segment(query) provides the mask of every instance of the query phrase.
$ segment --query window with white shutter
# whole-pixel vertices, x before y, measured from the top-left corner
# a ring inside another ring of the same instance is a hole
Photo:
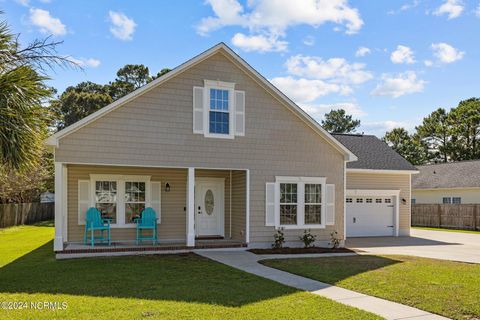
[[[275,183],[266,183],[266,198],[265,219],[265,225],[268,226],[275,226]]]
[[[204,132],[204,88],[202,87],[194,87],[193,90],[193,132],[199,134],[203,134]]]
[[[244,136],[245,134],[245,92],[243,91],[235,91],[235,135],[238,136]]]
[[[221,138],[232,139],[236,136],[245,136],[245,91],[234,91],[235,83],[224,82],[213,80],[204,80],[205,87],[193,87],[193,134],[202,134],[208,138]]]
[[[161,183],[160,181],[152,181],[150,191],[151,189],[151,196],[150,200],[151,206],[155,211],[157,214],[158,221],[157,222],[159,225],[161,222],[161,192],[162,188]]]
[[[78,180],[78,224],[81,225],[85,225],[85,220],[86,212],[92,205],[90,195],[91,195],[90,188],[91,184],[90,180]]]
[[[326,184],[326,224],[329,225],[334,225],[335,223],[335,185],[333,184]]]

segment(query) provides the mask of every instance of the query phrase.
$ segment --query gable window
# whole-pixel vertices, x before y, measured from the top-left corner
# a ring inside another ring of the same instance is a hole
[[[297,183],[280,183],[280,225],[297,225],[297,205],[298,207],[297,201],[298,197],[297,190]]]
[[[452,197],[452,203],[455,204],[461,204],[461,197]]]
[[[112,225],[117,223],[117,181],[108,181],[104,180],[102,181],[95,181],[95,206],[101,213],[103,219],[111,219]]]
[[[373,202],[372,198],[366,198],[366,203],[372,203]]]
[[[376,198],[375,201],[375,203],[382,203],[382,199],[380,198]]]
[[[452,198],[450,197],[443,197],[442,202],[444,204],[451,204],[452,202]]]
[[[214,80],[204,80],[204,87],[193,87],[193,133],[198,134],[202,134],[208,138],[220,138],[233,139],[237,136],[245,136],[245,91],[235,90],[235,83],[226,82]]]
[[[346,203],[352,203],[353,201],[353,199],[351,198],[346,198]]]
[[[411,204],[416,204],[416,199],[414,198],[411,199]]]
[[[356,203],[363,203],[363,198],[356,198]]]
[[[230,121],[229,98],[229,90],[218,89],[210,88],[209,114],[209,133],[216,134],[224,134],[228,135],[230,132]]]

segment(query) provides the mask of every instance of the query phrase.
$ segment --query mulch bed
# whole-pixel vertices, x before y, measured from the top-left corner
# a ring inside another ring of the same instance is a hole
[[[337,248],[337,249],[317,247],[305,248],[292,248],[286,247],[284,248],[276,249],[272,248],[268,249],[250,249],[247,251],[257,254],[297,254],[318,253],[355,253],[355,251],[345,248]]]

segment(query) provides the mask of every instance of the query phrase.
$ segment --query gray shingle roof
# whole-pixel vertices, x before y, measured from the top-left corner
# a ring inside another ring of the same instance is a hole
[[[347,163],[347,168],[358,169],[396,170],[416,170],[416,168],[391,148],[383,141],[372,135],[348,134],[333,134],[334,137],[358,157],[358,161],[351,162]]]
[[[432,165],[418,166],[420,173],[412,176],[412,189],[425,189],[448,188],[457,188],[480,187],[480,160],[474,160],[470,161],[444,163]]]

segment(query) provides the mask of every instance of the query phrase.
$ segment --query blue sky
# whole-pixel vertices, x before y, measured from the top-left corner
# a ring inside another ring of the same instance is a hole
[[[25,42],[51,35],[54,40],[65,41],[59,48],[59,54],[71,56],[84,66],[84,71],[60,69],[51,74],[51,84],[61,92],[68,86],[86,80],[103,83],[113,80],[118,69],[128,63],[141,63],[147,65],[153,74],[165,67],[172,68],[221,41],[225,42],[261,73],[318,120],[331,108],[343,107],[362,121],[361,131],[382,136],[385,131],[399,125],[411,130],[426,115],[438,107],[454,107],[460,100],[479,95],[480,45],[480,2],[463,0],[348,1],[344,0],[247,0],[168,1],[74,0],[0,0],[0,6],[13,31],[21,33],[21,40]]]

